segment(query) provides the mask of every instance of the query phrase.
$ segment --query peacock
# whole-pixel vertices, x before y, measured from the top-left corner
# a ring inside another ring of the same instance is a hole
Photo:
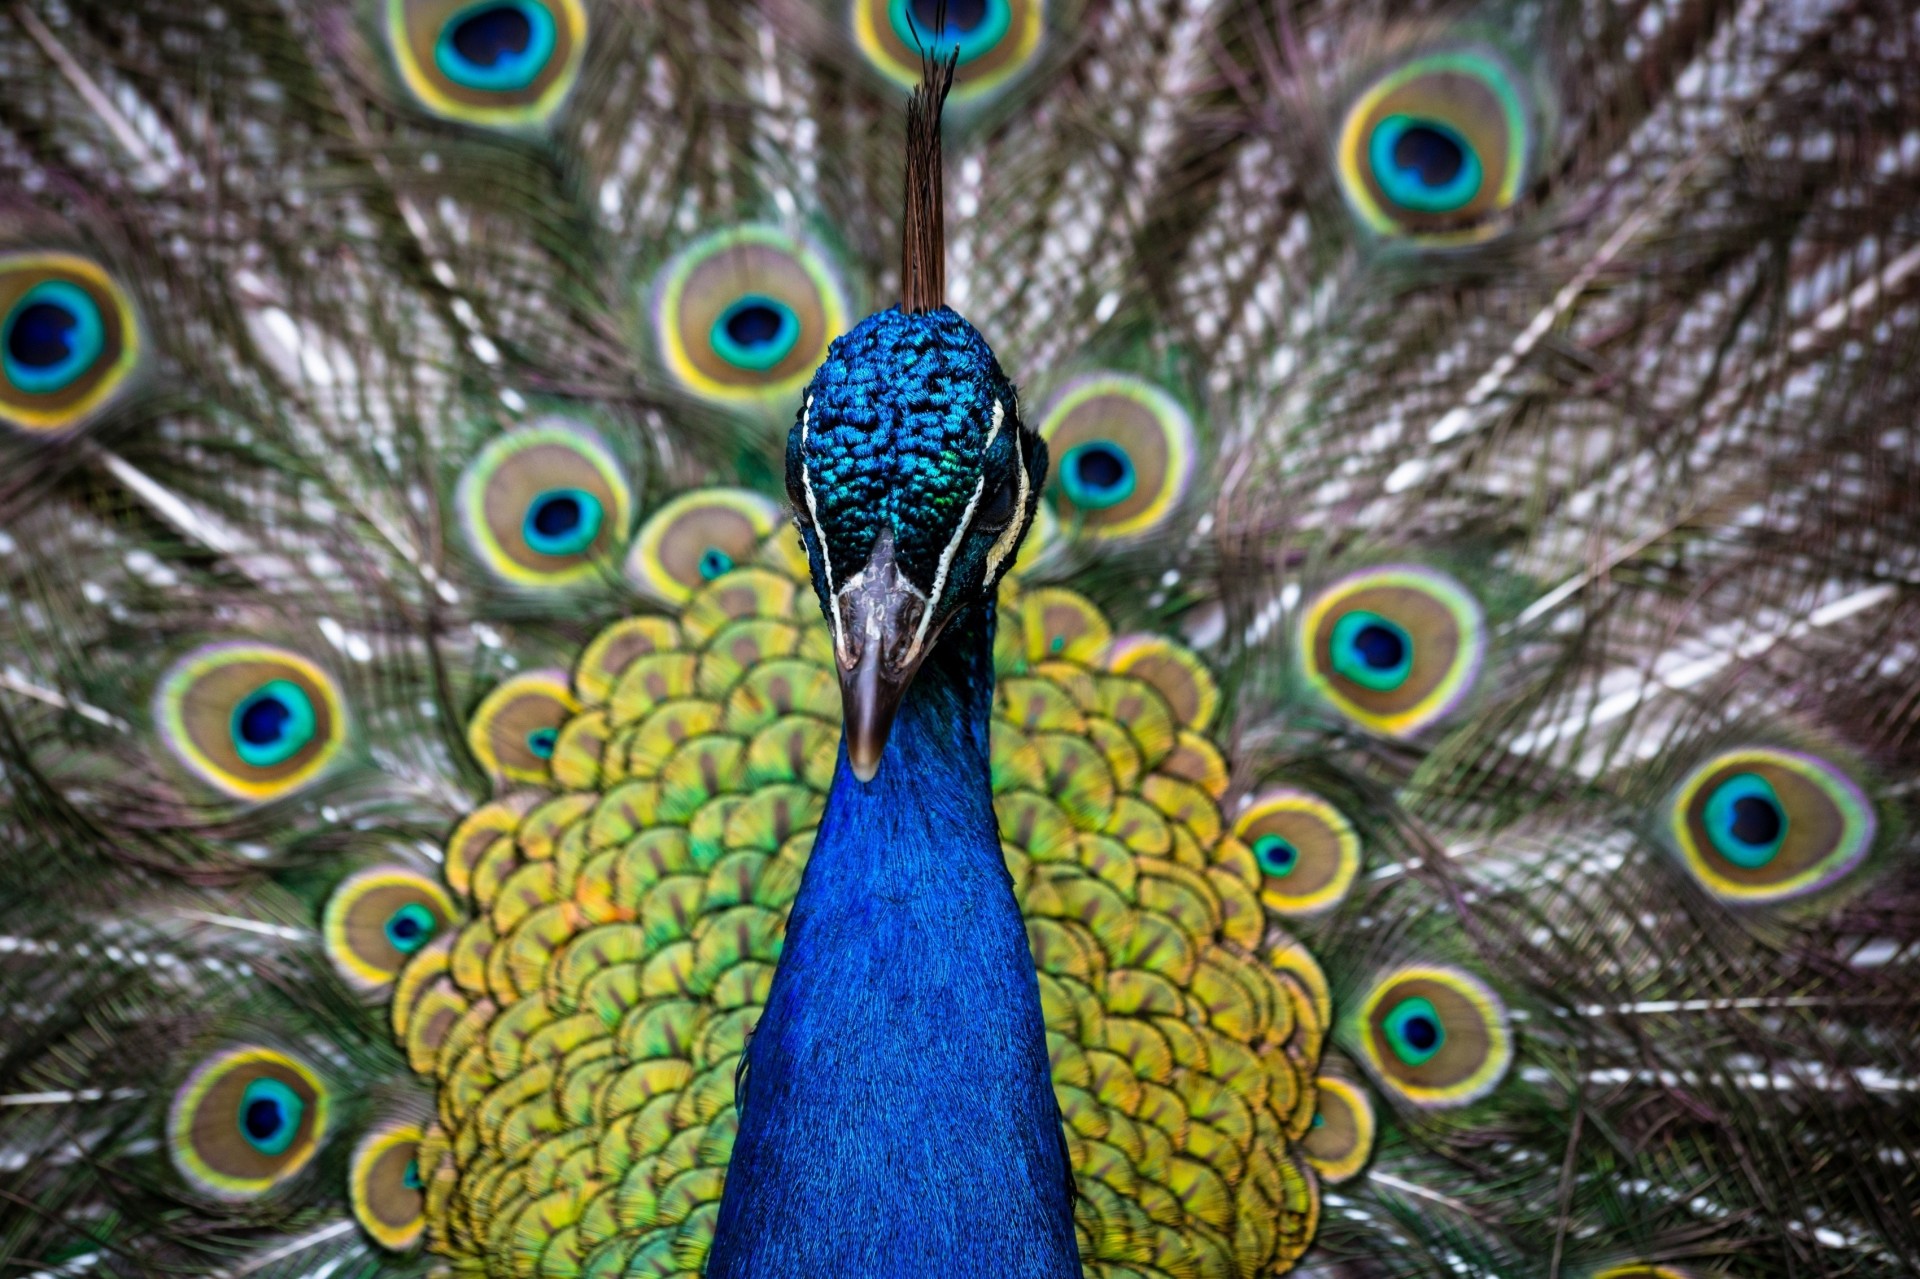
[[[0,1261],[21,1276],[836,1279],[855,1274],[1119,1279],[1876,1277],[1920,1269],[1920,13],[1892,0],[17,0],[0,14]]]

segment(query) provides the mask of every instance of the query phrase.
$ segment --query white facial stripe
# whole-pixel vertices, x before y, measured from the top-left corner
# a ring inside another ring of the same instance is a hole
[[[910,652],[917,655],[942,598],[952,562],[961,544],[969,532],[983,493],[986,478],[983,473],[976,486],[953,536],[942,552],[928,603],[922,614]]]
[[[1013,552],[1023,531],[1031,481],[1025,468],[1021,437],[1017,432],[1014,439],[1018,488],[1014,517],[989,551],[986,564],[985,579],[990,582],[994,579],[1001,565]],[[999,406],[996,401],[996,430],[998,423]]]
[[[942,599],[952,562],[971,527],[984,492],[986,478],[984,474],[977,483],[956,530],[940,557],[930,599],[922,615],[911,650],[917,654]],[[991,448],[1002,428],[1005,416],[1004,405],[997,398],[992,405],[990,429],[982,451],[984,455]],[[1019,444],[1016,437],[1015,446],[1021,489],[1021,504],[1019,510],[1024,511],[1026,478],[1023,464],[1019,458]],[[988,571],[990,579],[996,561],[990,557]],[[995,549],[1007,538],[1004,532]]]
[[[822,559],[822,570],[829,598],[836,598],[827,540],[824,531],[820,530],[815,496],[806,459],[806,447],[809,433],[811,408],[814,397],[810,396],[805,400],[801,425],[802,486],[810,520],[815,528]],[[837,608],[829,610],[837,650],[844,652],[844,642]]]

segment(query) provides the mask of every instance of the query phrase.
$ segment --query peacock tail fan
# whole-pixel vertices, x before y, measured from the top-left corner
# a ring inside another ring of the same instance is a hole
[[[29,1276],[695,1275],[724,1186],[743,1049],[766,995],[833,767],[841,713],[832,654],[781,494],[782,448],[809,372],[875,302],[900,296],[901,97],[926,51],[955,65],[946,126],[946,300],[988,339],[1051,466],[997,612],[991,779],[1006,863],[1031,940],[1086,1272],[1106,1276],[1897,1276],[1920,1269],[1920,877],[1915,858],[1920,312],[1920,50],[1908,8],[1894,3],[1281,5],[1258,0],[755,0],[29,1],[0,10],[0,1057],[0,1262]]]

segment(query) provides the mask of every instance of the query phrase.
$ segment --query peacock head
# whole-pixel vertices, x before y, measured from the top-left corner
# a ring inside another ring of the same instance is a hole
[[[873,315],[836,341],[809,385],[787,446],[786,481],[810,561],[812,581],[832,633],[842,691],[850,764],[862,782],[874,777],[900,700],[947,624],[968,607],[991,600],[1032,519],[1048,466],[1045,445],[1020,419],[1015,392],[983,337],[953,310],[941,308],[912,312],[896,309]]]

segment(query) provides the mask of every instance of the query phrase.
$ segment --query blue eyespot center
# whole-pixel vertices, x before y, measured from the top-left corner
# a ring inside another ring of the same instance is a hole
[[[1366,610],[1354,610],[1338,619],[1331,635],[1331,659],[1334,672],[1370,690],[1385,692],[1399,687],[1411,673],[1413,661],[1413,640],[1406,630],[1388,618]]]
[[[249,1083],[243,1093],[239,1107],[239,1126],[244,1139],[263,1155],[276,1156],[285,1152],[297,1134],[306,1104],[291,1088],[277,1079],[261,1078]]]
[[[1423,213],[1450,213],[1466,207],[1478,194],[1483,180],[1482,163],[1465,137],[1443,121],[1395,114],[1381,121],[1370,138],[1369,159],[1376,180],[1387,197],[1408,210]]]
[[[1062,461],[1062,481],[1068,497],[1075,505],[1088,510],[1106,509],[1125,501],[1134,494],[1137,476],[1128,454],[1119,446],[1107,441],[1096,440],[1083,443],[1069,450]]]
[[[402,1173],[401,1182],[407,1189],[419,1191],[424,1190],[424,1184],[419,1172],[417,1158],[408,1161]]]
[[[1261,836],[1255,842],[1253,851],[1263,872],[1271,876],[1282,877],[1290,875],[1298,866],[1299,854],[1295,846],[1281,836],[1269,833]]]
[[[265,769],[286,762],[311,742],[317,730],[317,719],[311,699],[304,689],[289,680],[272,680],[242,699],[232,713],[231,734],[236,752],[244,764]]]
[[[1316,1128],[1324,1127],[1326,1122],[1325,1116],[1321,1113],[1316,1112],[1311,1121],[1311,1127]]]
[[[1787,836],[1791,820],[1770,783],[1757,773],[1738,773],[1720,783],[1706,804],[1705,825],[1717,851],[1729,862],[1744,869],[1757,869],[1768,864],[1778,853]]]
[[[534,755],[542,759],[550,759],[556,750],[558,730],[549,726],[531,731],[526,738],[528,748]]]
[[[945,26],[942,32],[951,31],[964,34],[973,31],[987,18],[988,0],[949,0],[946,5]],[[938,28],[940,0],[912,0],[912,10],[917,23],[923,32],[933,32]]]
[[[513,92],[528,88],[539,77],[553,54],[558,38],[554,19],[544,6],[529,0],[485,0],[456,13],[446,24],[435,47],[435,60],[442,73],[459,85],[480,91]]]
[[[1432,1002],[1418,995],[1401,1000],[1388,1014],[1384,1022],[1390,1044],[1396,1055],[1409,1066],[1419,1066],[1432,1059],[1445,1043],[1445,1029]]]
[[[599,533],[604,519],[604,508],[599,498],[583,490],[570,488],[549,490],[538,494],[529,504],[523,527],[523,536],[528,546],[537,553],[553,556],[572,556],[581,554],[591,546]]]
[[[945,57],[958,49],[960,66],[976,60],[993,49],[1007,33],[1012,23],[1011,5],[1005,0],[948,0],[944,26],[938,26],[938,0],[891,0],[889,15],[895,34],[909,51],[924,47],[936,57]]]
[[[409,903],[396,910],[386,923],[384,931],[390,943],[403,954],[411,954],[423,947],[437,931],[438,923],[431,911],[419,903]]]
[[[10,356],[24,366],[38,370],[58,364],[72,355],[73,331],[78,327],[78,318],[64,306],[48,301],[39,301],[20,308],[9,331],[7,345]]]
[[[98,306],[85,291],[67,281],[46,281],[27,291],[7,315],[0,350],[8,383],[28,394],[47,394],[62,391],[90,369],[99,358],[105,344],[105,330]]]
[[[731,556],[720,548],[710,546],[703,551],[698,564],[698,570],[703,580],[712,581],[732,570],[735,566],[735,562]]]
[[[715,321],[710,336],[714,350],[732,365],[749,371],[762,372],[772,369],[788,357],[797,345],[801,335],[799,319],[792,308],[777,299],[757,294],[749,294],[736,300],[722,311]]]

